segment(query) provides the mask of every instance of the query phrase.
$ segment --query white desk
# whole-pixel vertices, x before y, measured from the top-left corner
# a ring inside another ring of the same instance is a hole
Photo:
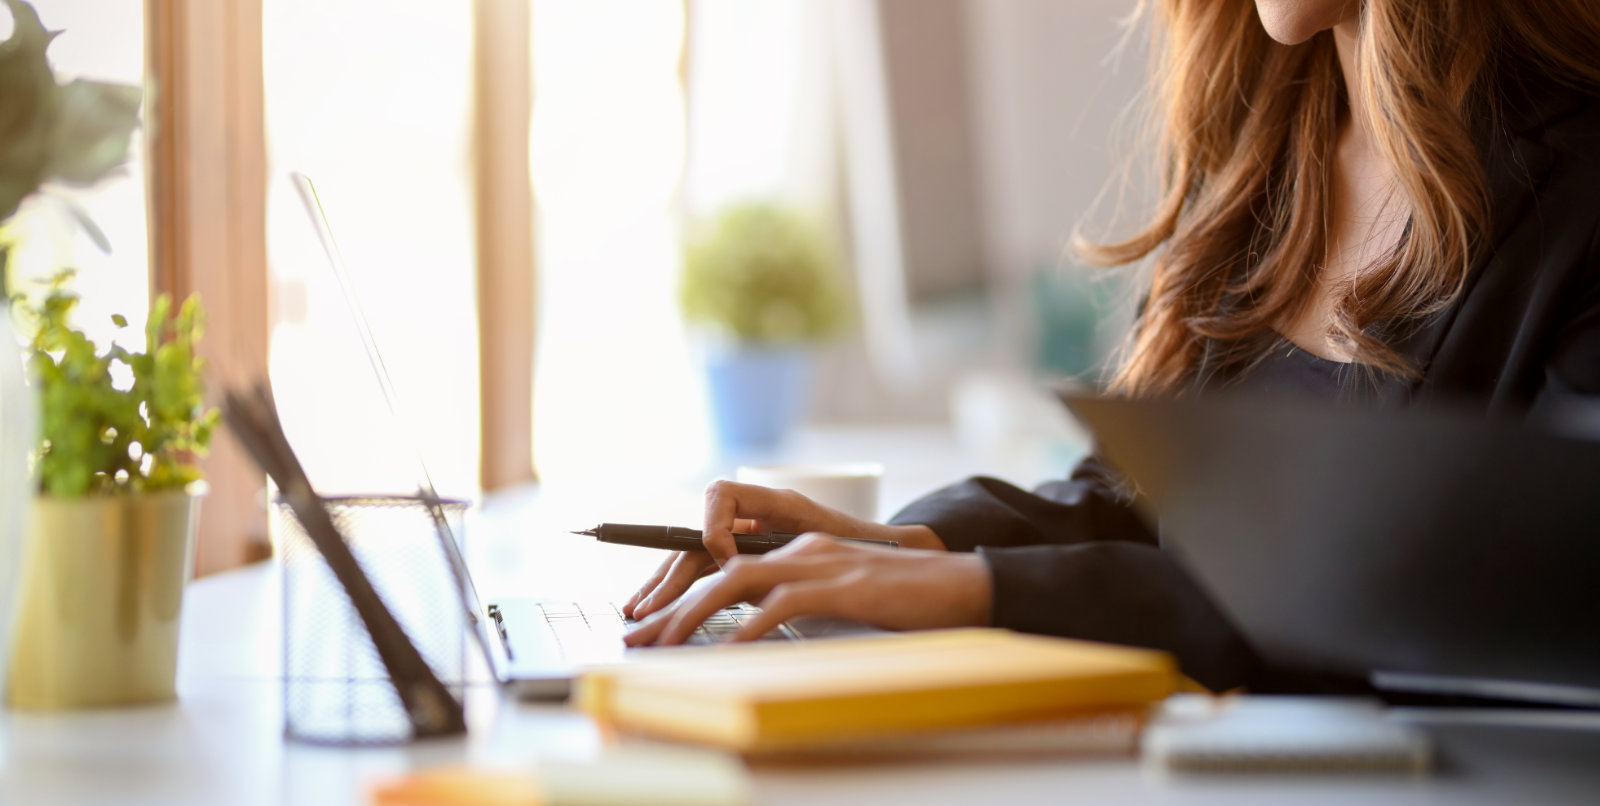
[[[498,701],[491,692],[475,691],[473,732],[467,739],[392,749],[338,750],[285,744],[280,738],[279,684],[273,677],[277,659],[276,575],[265,565],[202,579],[190,588],[186,602],[178,703],[153,707],[53,715],[0,712],[0,804],[197,806],[361,803],[367,782],[405,770],[456,761],[515,767],[543,755],[579,757],[596,752],[600,742],[589,720],[565,708]],[[842,768],[754,769],[760,804],[885,803],[945,804],[1061,802],[1207,804],[1261,803],[1416,804],[1594,803],[1600,800],[1600,719],[1584,717],[1589,729],[1535,729],[1461,724],[1439,729],[1448,769],[1427,778],[1282,778],[1167,781],[1144,775],[1132,759],[1078,758],[1008,763],[909,763]],[[1432,721],[1442,723],[1452,715],[1439,712]]]
[[[566,708],[502,702],[490,688],[475,691],[469,701],[473,730],[468,738],[404,748],[341,750],[287,744],[281,739],[278,582],[273,568],[263,565],[202,579],[189,587],[184,604],[178,703],[151,707],[66,714],[0,713],[0,802],[3,806],[118,804],[181,806],[361,804],[369,782],[407,770],[456,761],[515,768],[541,756],[580,757],[597,752],[601,741],[589,720]],[[1088,757],[1009,762],[905,763],[850,767],[756,768],[753,772],[759,804],[941,804],[1074,802],[1097,803],[1227,804],[1250,803],[1476,804],[1600,802],[1600,717],[1580,715],[1569,728],[1486,727],[1442,711],[1432,715],[1446,769],[1426,778],[1229,778],[1166,780],[1144,774],[1133,759]],[[536,590],[550,596],[605,580],[615,593],[625,591],[660,555],[579,541],[558,541],[555,534],[604,514],[619,521],[622,504],[588,502],[547,491],[536,504],[529,495],[500,498],[469,529],[474,565],[487,595]],[[627,504],[625,515],[692,518],[694,501],[676,494]],[[574,575],[579,568],[601,569],[602,576]]]

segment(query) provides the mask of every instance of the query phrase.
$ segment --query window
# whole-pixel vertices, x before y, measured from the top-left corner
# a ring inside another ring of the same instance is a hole
[[[382,0],[278,0],[264,5],[264,62],[267,136],[270,165],[268,224],[274,312],[270,349],[271,375],[287,430],[314,483],[324,492],[407,492],[417,485],[416,451],[425,456],[436,485],[447,495],[475,495],[478,485],[479,410],[471,156],[472,4]],[[315,180],[397,391],[406,422],[390,421],[352,319],[286,173],[302,170]]]
[[[699,386],[691,370],[676,302],[678,267],[677,198],[684,153],[684,102],[680,71],[684,34],[684,7],[678,2],[536,0],[533,5],[533,72],[532,172],[539,218],[539,327],[535,393],[535,459],[542,478],[554,482],[646,475],[657,482],[697,471],[705,455]]]

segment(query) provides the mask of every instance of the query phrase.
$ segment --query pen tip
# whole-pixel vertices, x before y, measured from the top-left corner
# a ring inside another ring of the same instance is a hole
[[[593,529],[589,529],[585,530],[573,530],[571,533],[575,535],[590,536],[597,536],[598,533]]]

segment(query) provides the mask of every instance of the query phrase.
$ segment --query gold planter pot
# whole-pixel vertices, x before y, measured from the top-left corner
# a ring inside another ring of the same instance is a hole
[[[23,554],[21,592],[11,650],[8,701],[16,708],[61,709],[146,703],[173,700],[182,590],[192,571],[194,535],[199,495],[177,491],[146,495],[93,497],[69,501],[40,495],[34,498]]]

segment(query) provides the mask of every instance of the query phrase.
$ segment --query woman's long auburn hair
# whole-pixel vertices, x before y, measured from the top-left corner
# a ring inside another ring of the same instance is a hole
[[[1265,34],[1252,0],[1157,0],[1152,49],[1163,193],[1152,219],[1129,240],[1107,244],[1077,243],[1079,256],[1102,265],[1126,264],[1156,253],[1151,286],[1111,390],[1130,395],[1173,393],[1192,383],[1203,358],[1222,367],[1255,359],[1275,327],[1293,319],[1312,300],[1327,246],[1332,157],[1347,95],[1330,31],[1296,47],[1279,44]],[[1382,372],[1413,377],[1414,371],[1385,338],[1442,310],[1459,295],[1489,218],[1489,205],[1471,121],[1495,112],[1494,72],[1512,59],[1574,86],[1600,87],[1600,12],[1593,0],[1352,0],[1362,4],[1357,58],[1366,118],[1397,179],[1396,195],[1411,217],[1401,243],[1376,265],[1366,267],[1340,292],[1331,334],[1360,362]]]

